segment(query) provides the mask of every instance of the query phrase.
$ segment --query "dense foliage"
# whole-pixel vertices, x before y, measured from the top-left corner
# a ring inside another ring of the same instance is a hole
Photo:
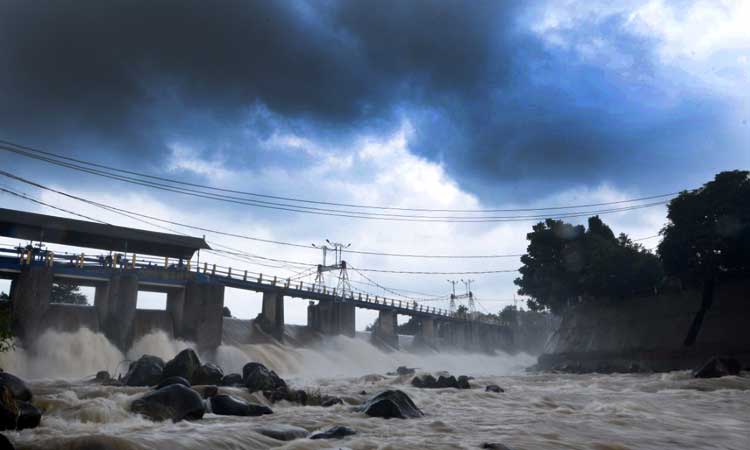
[[[641,245],[633,243],[624,233],[617,238],[612,231],[597,215],[588,219],[588,229],[581,225],[574,225],[561,221],[549,219],[534,226],[532,232],[526,235],[529,242],[527,253],[520,258],[523,265],[520,270],[521,276],[514,281],[520,287],[519,294],[531,297],[527,305],[534,311],[548,310],[558,314],[571,304],[598,299],[619,299],[651,292],[661,283],[663,276],[661,265],[657,257],[647,251]]]
[[[683,192],[668,204],[668,223],[662,230],[663,239],[658,248],[658,252],[662,260],[667,274],[676,276],[688,284],[694,284],[717,278],[742,275],[750,272],[750,180],[748,171],[731,171],[717,174],[714,180],[707,183],[700,189]]]
[[[0,353],[5,352],[14,348],[14,337],[12,331],[12,327],[10,314],[10,310],[5,304],[0,309]],[[9,295],[4,292],[0,292],[0,301],[6,301],[10,300]]]
[[[52,289],[50,295],[50,303],[62,303],[82,305],[87,305],[88,303],[86,296],[80,292],[80,289],[78,285],[64,281],[59,281],[52,285]]]

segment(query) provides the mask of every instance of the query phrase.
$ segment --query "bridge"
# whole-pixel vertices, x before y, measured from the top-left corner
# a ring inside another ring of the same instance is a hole
[[[420,330],[414,341],[429,346],[436,346],[439,340],[452,345],[477,348],[499,347],[507,338],[507,331],[495,323],[476,320],[415,302],[346,291],[297,280],[204,262],[200,265],[192,260],[196,250],[210,248],[203,239],[4,209],[0,209],[0,236],[113,252],[106,256],[83,253],[56,254],[40,247],[0,247],[0,278],[11,279],[10,303],[15,333],[23,340],[32,339],[47,328],[74,329],[83,326],[102,332],[120,348],[127,349],[134,339],[154,329],[162,329],[174,337],[194,342],[201,348],[216,348],[222,341],[224,294],[226,287],[262,293],[262,312],[253,324],[280,341],[284,336],[284,297],[309,300],[307,328],[322,334],[355,336],[355,308],[378,310],[378,318],[371,336],[376,343],[392,348],[398,348],[397,315],[407,315],[418,319]],[[49,303],[53,283],[62,280],[95,288],[94,305],[87,307]],[[166,311],[142,310],[136,309],[138,291],[167,293]]]

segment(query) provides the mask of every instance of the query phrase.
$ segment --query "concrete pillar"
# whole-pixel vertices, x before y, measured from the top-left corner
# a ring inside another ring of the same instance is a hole
[[[136,274],[128,273],[115,273],[111,278],[107,290],[108,295],[104,296],[104,290],[95,298],[95,304],[100,320],[100,328],[108,339],[120,349],[126,351],[132,343],[133,335],[133,327],[136,313],[138,286],[138,278]]]
[[[345,303],[337,303],[339,326],[339,333],[351,337],[355,337],[356,332],[355,307],[353,304]]]
[[[170,289],[167,293],[167,302],[166,309],[171,317],[173,324],[174,336],[183,336],[184,334],[183,326],[184,322],[185,290],[183,287],[178,289]]]
[[[42,265],[38,266],[27,266],[22,269],[17,279],[12,281],[10,294],[12,303],[14,333],[25,343],[29,343],[35,339],[41,331],[40,327],[42,319],[49,307],[50,296],[53,280],[51,268]]]
[[[327,335],[334,335],[343,334],[351,337],[355,337],[355,305],[341,302],[321,301],[316,305],[310,305],[308,308],[308,325],[317,331]]]
[[[183,313],[181,325],[177,327],[181,332],[178,337],[195,343],[199,349],[211,350],[219,346],[222,340],[224,294],[224,286],[220,284],[200,281],[189,281],[185,288]]]
[[[94,305],[97,315],[100,330],[103,329],[103,325],[109,313],[109,297],[110,283],[108,282],[95,285]]]
[[[272,291],[267,292],[263,292],[261,320],[260,325],[277,340],[281,340],[283,336],[284,326],[284,297],[280,292]]]
[[[435,345],[436,341],[435,324],[434,319],[430,318],[420,318],[420,329],[419,338],[421,342],[431,346]]]
[[[378,319],[371,335],[371,338],[374,344],[382,346],[383,344],[389,348],[397,349],[399,345],[397,330],[397,315],[395,311],[391,310],[380,310],[379,313]]]

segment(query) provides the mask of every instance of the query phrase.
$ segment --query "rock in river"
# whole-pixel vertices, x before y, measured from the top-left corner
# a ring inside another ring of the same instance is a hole
[[[192,381],[193,375],[195,372],[201,365],[200,359],[193,349],[188,348],[183,350],[179,353],[171,360],[165,364],[163,374],[164,377],[179,376]]]
[[[377,394],[369,399],[363,404],[357,410],[373,417],[392,418],[414,418],[423,416],[422,412],[414,403],[408,395],[399,390],[387,390]]]
[[[178,376],[172,376],[164,379],[157,385],[155,389],[159,389],[173,384],[180,384],[187,387],[191,387],[190,382],[186,379],[182,377]]]
[[[231,373],[224,376],[221,381],[220,385],[225,386],[244,386],[243,378],[241,374],[235,373]]]
[[[199,394],[193,390],[180,384],[173,384],[153,391],[134,401],[131,406],[132,411],[143,415],[153,420],[159,421],[163,420],[170,419],[176,422],[184,419],[189,420],[194,420],[201,419],[205,412],[205,406],[203,400]]]
[[[23,380],[7,372],[0,372],[0,387],[7,386],[11,393],[14,399],[22,401],[31,401],[33,396],[31,391]]]
[[[21,401],[17,401],[18,413],[19,413],[17,421],[16,429],[19,430],[35,428],[40,425],[42,414],[41,410],[29,402]]]
[[[222,369],[214,364],[208,363],[201,366],[193,373],[192,382],[195,385],[218,385],[221,383],[224,376]]]
[[[485,389],[486,392],[502,393],[505,392],[504,389],[503,389],[497,385],[492,384],[486,386]]]
[[[281,390],[285,391],[288,389],[286,383],[274,371],[269,369],[261,363],[253,362],[249,362],[243,368],[243,382],[250,392],[263,391],[276,391]]]
[[[707,361],[703,366],[693,372],[693,376],[696,378],[715,378],[732,375],[738,375],[741,369],[741,366],[738,359],[714,356]]]
[[[284,441],[290,441],[296,439],[307,437],[309,433],[303,428],[290,425],[280,424],[270,424],[255,429],[254,431],[277,440]]]
[[[162,379],[164,367],[164,363],[162,359],[158,357],[150,355],[144,355],[137,360],[131,363],[123,381],[128,386],[149,386],[158,384]]]
[[[440,375],[438,379],[436,379],[431,375],[428,374],[421,377],[416,377],[412,380],[411,384],[416,387],[421,388],[431,388],[429,389],[442,388],[470,389],[469,378],[466,376],[459,376],[458,379],[454,376],[448,376]]]
[[[271,409],[266,406],[247,402],[241,399],[229,395],[219,394],[210,398],[211,411],[215,414],[220,415],[245,416],[257,416],[274,413]]]
[[[312,440],[321,439],[339,439],[348,436],[356,434],[356,432],[354,429],[344,426],[337,425],[329,428],[325,430],[313,433],[309,438]]]

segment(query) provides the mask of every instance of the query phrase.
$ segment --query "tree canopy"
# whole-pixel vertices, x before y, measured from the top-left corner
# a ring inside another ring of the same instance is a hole
[[[659,259],[623,234],[618,237],[611,230],[597,215],[588,219],[588,228],[551,219],[536,224],[527,236],[529,243],[526,254],[521,257],[522,266],[520,270],[521,276],[514,281],[519,287],[519,294],[532,297],[527,306],[534,311],[549,310],[557,314],[572,304],[593,299],[619,299],[651,291],[664,279]]]
[[[80,292],[80,289],[78,285],[65,281],[59,281],[52,285],[52,289],[50,295],[50,303],[62,303],[82,305],[87,305],[88,303],[86,296]]]
[[[668,204],[668,223],[662,230],[663,239],[658,248],[658,252],[663,262],[666,273],[678,277],[689,285],[712,279],[750,273],[750,171],[730,171],[717,174],[714,179],[699,189],[682,192]]]

